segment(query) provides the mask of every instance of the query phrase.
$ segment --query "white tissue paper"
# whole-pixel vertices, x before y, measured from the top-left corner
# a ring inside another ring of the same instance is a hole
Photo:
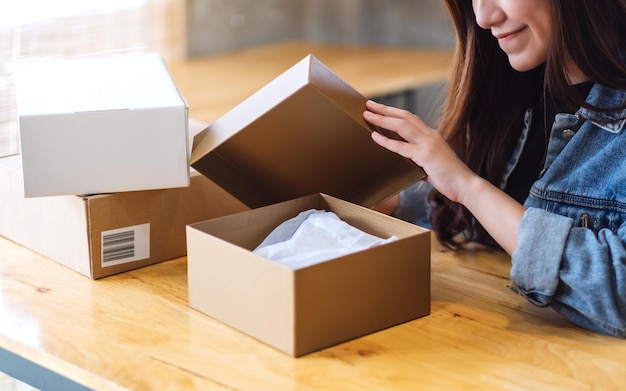
[[[256,254],[294,269],[302,268],[334,258],[390,242],[396,240],[395,235],[387,239],[382,239],[364,232],[351,226],[342,220],[334,213],[321,210],[311,209],[302,212],[297,216],[284,222],[274,229],[253,252]]]

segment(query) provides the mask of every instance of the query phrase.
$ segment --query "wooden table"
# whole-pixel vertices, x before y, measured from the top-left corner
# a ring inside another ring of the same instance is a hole
[[[0,348],[61,375],[73,382],[98,390],[493,390],[623,390],[626,385],[626,341],[591,333],[569,325],[551,310],[534,307],[506,288],[510,259],[502,253],[477,247],[459,253],[445,252],[434,241],[432,257],[432,308],[428,316],[295,359],[189,308],[186,278],[186,258],[181,258],[96,281],[92,281],[58,264],[0,237]]]
[[[447,50],[392,47],[380,47],[332,45],[297,41],[290,41],[281,43],[243,49],[219,55],[203,57],[168,64],[171,73],[179,89],[189,104],[190,117],[203,122],[210,123],[224,114],[309,54],[312,54],[363,95],[370,98],[379,97],[411,90],[445,80],[449,74],[449,66],[451,59],[451,52]]]

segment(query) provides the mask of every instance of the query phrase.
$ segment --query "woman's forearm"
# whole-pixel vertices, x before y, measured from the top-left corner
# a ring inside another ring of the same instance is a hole
[[[459,196],[458,202],[464,205],[481,224],[486,230],[500,245],[507,253],[511,254],[517,246],[517,240],[519,225],[525,211],[524,207],[504,192],[484,179],[476,175],[471,177]]]

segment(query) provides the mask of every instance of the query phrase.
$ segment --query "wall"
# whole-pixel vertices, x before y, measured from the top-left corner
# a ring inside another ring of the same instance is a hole
[[[288,39],[306,39],[326,42],[445,47],[452,47],[453,37],[448,15],[441,0],[253,0],[187,0],[188,46],[190,56],[202,55],[247,46]]]
[[[447,12],[441,0],[345,0],[340,1],[320,0],[306,0],[304,8],[305,16],[303,34],[305,38],[330,42],[398,45],[440,47],[452,47],[453,40],[452,32]]]
[[[290,39],[302,39],[334,43],[453,48],[453,33],[447,12],[442,0],[187,0],[188,40],[188,56],[205,55],[248,46]],[[382,101],[411,110],[421,116],[434,127],[438,118],[439,102],[443,85],[434,85],[404,94],[376,98]]]
[[[302,37],[303,3],[298,0],[188,0],[187,9],[187,16],[188,56],[194,56],[208,54],[254,45],[277,41]]]

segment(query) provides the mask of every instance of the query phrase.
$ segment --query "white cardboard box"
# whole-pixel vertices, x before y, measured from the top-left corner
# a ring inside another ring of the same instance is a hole
[[[177,89],[162,58],[155,53],[92,58],[41,60],[30,60],[19,63],[16,75],[16,88],[21,156],[23,164],[24,191],[25,197],[106,193],[164,188],[185,187],[189,185],[187,145],[187,105]]]
[[[370,138],[371,130],[362,117],[366,99],[315,58],[309,55],[195,136],[191,162],[192,166],[254,209],[189,225],[187,229],[189,297],[191,307],[246,333],[292,356],[300,356],[335,344],[427,315],[430,311],[430,231],[369,209],[407,186],[424,177],[424,172],[413,163],[376,145]],[[300,269],[294,270],[256,255],[252,251],[279,224],[309,208],[332,211],[349,224],[368,233],[385,239],[395,235],[399,240]]]

